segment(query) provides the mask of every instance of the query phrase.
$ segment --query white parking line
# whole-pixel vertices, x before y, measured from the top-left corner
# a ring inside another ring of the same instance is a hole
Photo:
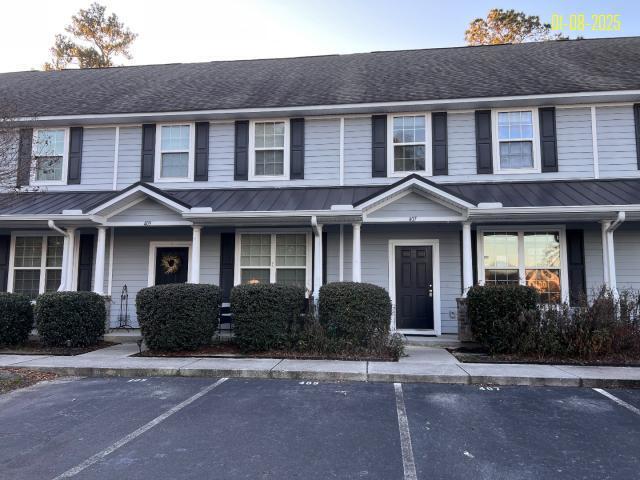
[[[56,480],[73,477],[87,468],[91,466],[146,432],[171,416],[200,398],[227,380],[227,378],[221,378],[220,380],[204,388],[194,395],[173,407],[133,432],[122,438],[105,449],[89,458],[83,462],[61,474],[52,480]]]
[[[408,421],[401,383],[394,383],[396,403],[399,429],[401,445],[404,474],[404,480],[417,480],[417,475],[413,452],[411,439]]]
[[[622,400],[608,392],[602,389],[598,388],[593,388],[593,390],[601,394],[610,399],[619,405],[623,407],[640,416],[640,409]]]

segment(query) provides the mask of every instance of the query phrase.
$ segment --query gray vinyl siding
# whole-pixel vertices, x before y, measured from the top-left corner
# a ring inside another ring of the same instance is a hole
[[[590,108],[574,108],[568,109],[556,108],[557,141],[558,161],[559,174],[565,177],[594,178],[593,151],[593,146],[591,124],[591,113]]]
[[[602,178],[613,177],[639,177],[636,147],[633,107],[629,106],[601,107],[596,108],[597,123],[598,149],[600,173]]]
[[[120,309],[120,295],[125,284],[128,288],[128,306],[132,325],[137,326],[135,307],[135,297],[138,291],[148,286],[149,250],[151,241],[192,241],[192,229],[175,227],[170,229],[158,229],[115,228],[114,255],[112,285],[111,326],[117,326]],[[201,243],[201,282],[219,284],[219,233],[214,230],[210,231],[205,229],[202,234]]]
[[[145,200],[114,216],[109,219],[110,222],[135,222],[140,223],[147,222],[151,222],[151,226],[155,223],[184,221],[180,214],[172,211],[165,206],[160,204],[154,200],[150,199]]]
[[[115,150],[115,128],[85,128],[83,134],[81,182],[80,187],[84,190],[90,189],[103,190],[113,189],[113,177]]]
[[[473,112],[460,113],[450,112],[447,116],[447,132],[448,162],[449,176],[457,178],[463,177],[476,176],[476,154],[475,131],[475,118]],[[439,180],[445,177],[439,177]]]
[[[585,264],[586,292],[592,298],[600,289],[604,283],[602,248],[602,241],[601,230],[599,224],[594,224],[591,228],[587,227],[584,230],[584,252]]]
[[[627,289],[640,290],[640,223],[629,223],[622,225],[619,229],[614,232],[615,256],[617,285],[620,290]]]
[[[410,193],[371,213],[368,218],[376,219],[387,218],[396,218],[400,217],[404,219],[411,217],[444,217],[459,216],[460,214],[434,201],[428,199],[416,193]]]
[[[118,189],[124,188],[140,180],[141,162],[142,134],[142,127],[120,127],[117,184]]]
[[[372,178],[372,123],[370,115],[365,117],[346,118],[344,128],[344,180],[346,185],[360,184],[385,184],[397,180],[392,178]]]

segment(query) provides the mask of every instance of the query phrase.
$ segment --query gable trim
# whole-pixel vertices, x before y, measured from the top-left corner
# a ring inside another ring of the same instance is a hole
[[[465,221],[468,215],[463,208],[444,202],[440,199],[431,195],[426,192],[413,188],[407,188],[394,195],[388,196],[382,200],[373,204],[368,208],[363,210],[363,221],[370,223],[381,223],[409,221],[412,222],[436,222],[440,221],[444,222]],[[447,209],[451,210],[451,215],[433,216],[414,216],[400,217],[396,215],[377,217],[371,217],[372,214],[411,194],[415,194],[423,198],[428,202],[432,202]]]
[[[166,193],[158,189],[142,183],[138,183],[132,185],[103,203],[91,207],[87,213],[90,215],[96,215],[105,209],[118,203],[126,200],[130,197],[138,193],[142,193],[146,196],[142,199],[151,198],[170,209],[181,214],[186,213],[190,211],[190,206],[171,197]],[[122,211],[136,204],[132,202],[128,202],[125,208],[119,209],[118,214]],[[113,216],[110,212],[107,217]]]

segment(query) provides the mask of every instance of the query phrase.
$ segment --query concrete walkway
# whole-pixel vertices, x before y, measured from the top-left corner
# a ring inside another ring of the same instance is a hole
[[[176,376],[272,378],[308,380],[399,382],[427,382],[436,383],[599,387],[603,388],[620,387],[640,387],[640,367],[595,367],[507,364],[479,364],[461,363],[445,349],[429,347],[410,346],[406,348],[407,356],[396,362],[272,359],[266,358],[217,357],[199,358],[130,357],[139,352],[136,344],[125,343],[77,356],[16,355],[0,355],[0,367],[17,367],[53,371],[65,375],[88,376],[120,376],[131,377]]]

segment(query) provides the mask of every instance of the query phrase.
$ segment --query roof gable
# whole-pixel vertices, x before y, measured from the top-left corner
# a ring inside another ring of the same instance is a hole
[[[436,197],[421,191],[416,191],[412,188],[390,197],[385,201],[373,206],[365,214],[366,221],[394,221],[412,219],[415,221],[436,220],[444,221],[459,220],[463,219],[465,216],[463,209],[440,203]]]

